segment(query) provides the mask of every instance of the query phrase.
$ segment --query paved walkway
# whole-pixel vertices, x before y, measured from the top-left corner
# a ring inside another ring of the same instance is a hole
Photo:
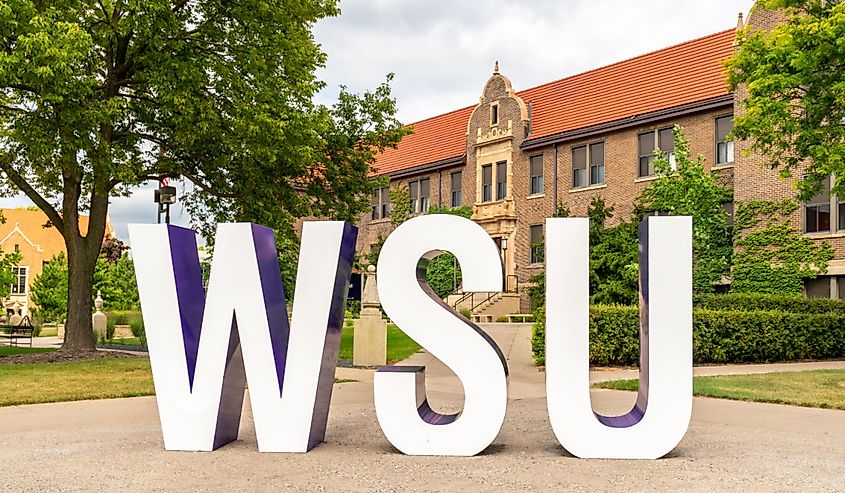
[[[326,443],[305,455],[258,454],[250,411],[246,409],[241,428],[241,439],[213,453],[176,453],[163,451],[154,397],[0,408],[0,421],[6,424],[0,436],[0,460],[4,465],[0,488],[9,490],[48,491],[128,490],[133,491],[215,490],[224,491],[480,491],[720,491],[742,488],[747,491],[845,491],[845,412],[696,398],[690,431],[676,450],[659,461],[586,461],[569,457],[556,442],[546,415],[544,374],[532,366],[529,348],[530,327],[498,324],[487,329],[509,359],[510,400],[507,418],[499,437],[485,453],[472,458],[406,457],[394,450],[379,430],[372,403],[372,371],[338,368],[338,377],[355,378],[359,382],[335,385]],[[429,397],[434,408],[443,411],[459,408],[463,399],[460,385],[445,367],[426,353],[416,353],[408,363],[427,365]],[[596,389],[593,393],[594,407],[602,413],[625,413],[633,403],[634,394]],[[729,371],[763,371],[752,367],[738,367]],[[805,369],[817,366],[789,366],[782,369]],[[596,372],[598,379],[614,372]]]

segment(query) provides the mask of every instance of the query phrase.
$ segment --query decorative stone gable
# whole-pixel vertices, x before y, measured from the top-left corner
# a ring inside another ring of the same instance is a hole
[[[467,139],[467,168],[475,171],[470,175],[474,177],[473,212],[472,219],[483,227],[501,245],[514,244],[517,222],[517,215],[514,190],[515,163],[520,163],[520,146],[527,136],[529,127],[529,114],[527,105],[515,92],[509,79],[500,73],[497,61],[493,74],[485,85],[478,103],[468,120]],[[515,269],[512,249],[502,249],[506,275],[512,274]]]

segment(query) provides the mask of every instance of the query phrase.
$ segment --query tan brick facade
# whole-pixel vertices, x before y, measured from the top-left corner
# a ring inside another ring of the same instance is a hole
[[[690,143],[692,155],[704,155],[706,165],[717,173],[723,185],[734,190],[736,201],[777,200],[796,197],[794,180],[783,180],[767,164],[763,157],[748,152],[748,143],[736,142],[733,162],[717,166],[716,118],[741,114],[744,90],[716,97],[709,96],[701,101],[594,125],[554,135],[532,136],[532,90],[515,94],[508,79],[499,73],[497,68],[484,86],[478,103],[467,118],[465,155],[439,166],[435,162],[408,168],[391,176],[391,186],[406,186],[409,180],[427,177],[431,180],[431,203],[450,206],[451,172],[462,171],[463,205],[473,207],[473,220],[482,225],[501,246],[501,239],[507,239],[508,250],[502,252],[509,289],[518,288],[521,295],[521,311],[530,309],[525,289],[533,276],[543,271],[543,265],[531,264],[530,226],[543,224],[555,212],[557,203],[565,203],[574,216],[586,216],[588,206],[594,197],[601,196],[615,210],[610,226],[632,216],[635,200],[654,178],[639,178],[638,135],[681,124]],[[604,183],[573,188],[573,148],[602,142],[604,154]],[[365,250],[392,229],[389,220],[372,222],[369,216],[362,218],[359,248]],[[770,29],[785,20],[784,13],[754,7],[746,24],[754,29]],[[844,232],[812,236],[830,242],[836,250],[836,259],[831,265],[831,274],[845,276],[845,236]],[[530,163],[533,156],[543,156],[543,193],[530,194]],[[492,196],[490,201],[482,201],[482,166],[492,165]],[[505,196],[499,200],[496,189],[498,161],[506,163],[507,183]],[[792,217],[793,226],[800,229],[804,221],[803,208]],[[718,68],[721,78],[725,72],[720,63]],[[838,294],[831,280],[832,292]]]

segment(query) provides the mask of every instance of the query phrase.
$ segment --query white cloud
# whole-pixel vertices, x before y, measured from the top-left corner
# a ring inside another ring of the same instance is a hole
[[[341,83],[356,92],[376,87],[390,71],[397,75],[393,88],[399,103],[399,116],[402,121],[411,122],[474,104],[492,70],[494,61],[499,60],[504,74],[510,77],[517,91],[691,39],[734,27],[739,12],[747,13],[753,0],[708,0],[690,1],[656,0],[646,3],[627,0],[585,0],[520,2],[497,0],[482,2],[434,0],[344,0],[341,4],[343,15],[323,21],[316,26],[316,36],[329,57],[326,69],[319,74],[329,85],[321,95],[321,102],[330,103]]]

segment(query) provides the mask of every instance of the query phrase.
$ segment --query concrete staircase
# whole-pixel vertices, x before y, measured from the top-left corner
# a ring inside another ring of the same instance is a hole
[[[489,323],[494,322],[498,319],[515,313],[519,313],[520,303],[519,295],[515,293],[499,293],[473,293],[472,295],[458,294],[453,294],[447,297],[444,301],[457,311],[470,310],[472,313],[471,320],[476,323]]]
[[[520,303],[520,298],[518,294],[512,293],[497,293],[473,310],[472,320],[477,323],[490,323],[495,322],[502,317],[506,317],[511,314],[519,313]]]

